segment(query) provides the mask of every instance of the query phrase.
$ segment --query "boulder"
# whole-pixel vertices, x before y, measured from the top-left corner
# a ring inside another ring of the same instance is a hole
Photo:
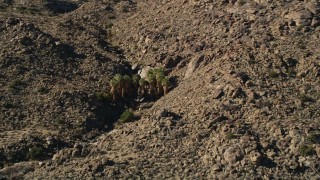
[[[199,55],[201,56],[196,56],[192,59],[191,60],[187,67],[187,70],[186,70],[184,78],[186,79],[187,78],[191,77],[191,76],[195,70],[199,67],[200,63],[204,60],[204,55]]]
[[[224,158],[230,165],[235,164],[235,163],[243,158],[243,154],[240,149],[241,148],[229,147],[224,153]]]
[[[148,71],[152,69],[152,67],[150,66],[145,66],[147,67],[143,67],[140,71],[139,69],[138,73],[141,77],[142,78],[146,78],[147,76]]]
[[[288,19],[293,20],[296,24],[296,26],[310,26],[312,21],[313,16],[311,12],[307,10],[300,10],[298,11],[294,11],[290,13],[286,16]]]
[[[320,6],[319,2],[307,2],[309,3],[305,4],[305,8],[309,10],[311,12],[316,15],[320,14]]]

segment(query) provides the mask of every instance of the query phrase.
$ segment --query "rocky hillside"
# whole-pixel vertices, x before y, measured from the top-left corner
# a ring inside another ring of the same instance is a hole
[[[8,10],[16,8],[19,4],[6,5],[2,13],[0,33],[1,43],[1,114],[0,139],[3,147],[0,151],[0,175],[5,178],[19,177],[29,179],[50,177],[59,179],[72,178],[157,179],[271,179],[275,178],[294,179],[320,179],[320,58],[320,2],[315,0],[297,1],[230,0],[126,1],[107,1],[72,2],[71,9],[60,11],[57,4],[53,8],[46,3],[40,5],[43,15],[49,17],[50,21],[44,21],[31,14],[26,16],[18,12],[8,15]],[[101,97],[101,92],[107,92],[109,80],[117,73],[131,74],[138,70],[143,71],[151,67],[164,67],[171,81],[170,93],[153,102],[148,101],[114,102]],[[112,126],[126,107],[131,109],[139,119],[133,122]],[[37,154],[40,146],[44,152]],[[31,158],[39,154],[42,158]]]

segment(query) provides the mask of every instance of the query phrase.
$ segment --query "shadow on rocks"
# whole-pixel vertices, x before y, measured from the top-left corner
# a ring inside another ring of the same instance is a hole
[[[49,11],[50,11],[55,14],[67,13],[75,10],[78,8],[78,5],[72,2],[66,1],[57,0],[59,1],[52,1],[52,0],[44,4],[45,7],[49,9]]]

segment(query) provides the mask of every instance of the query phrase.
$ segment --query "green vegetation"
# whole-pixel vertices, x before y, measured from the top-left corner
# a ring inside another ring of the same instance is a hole
[[[132,76],[132,83],[134,86],[134,87],[138,88],[139,86],[139,82],[141,78],[140,75],[136,74]]]
[[[29,7],[23,6],[19,6],[15,8],[16,11],[22,14],[27,14],[25,13],[34,14],[41,14],[41,9],[38,7],[34,5],[33,5]]]
[[[19,86],[23,85],[23,82],[21,80],[17,79],[13,81],[9,84],[9,90],[12,91],[16,90]]]
[[[133,112],[129,111],[125,111],[120,117],[120,123],[124,123],[131,122],[133,120],[134,114]]]
[[[148,82],[144,79],[140,79],[139,81],[139,85],[138,94],[142,94],[140,95],[145,96],[147,93],[147,88]]]
[[[50,90],[46,87],[40,87],[38,90],[39,93],[43,94],[47,94],[49,91]]]
[[[95,93],[95,95],[99,101],[107,101],[111,99],[111,94],[109,93],[108,93],[99,92]]]
[[[0,11],[5,11],[7,8],[8,7],[2,4],[0,4]]]
[[[306,102],[313,102],[314,101],[313,98],[308,95],[304,94],[300,94],[299,97],[299,98],[303,103]]]
[[[164,90],[164,95],[168,93],[168,88],[170,84],[169,80],[166,76],[165,78],[163,78],[161,82]]]
[[[165,76],[165,69],[161,68],[155,68],[148,71],[145,78],[141,78],[140,75],[136,74],[132,75],[133,76],[117,74],[109,81],[109,85],[110,89],[108,97],[115,102],[123,102],[122,100],[129,102],[130,99],[138,97],[150,98],[151,99],[158,98],[168,93],[170,84],[169,78]],[[134,116],[133,113],[129,111],[125,111],[120,117],[119,123],[124,123],[132,121]],[[95,95],[100,99],[105,99],[104,93],[100,93]]]
[[[302,31],[304,27],[303,25],[299,25],[297,28],[297,31]]]
[[[146,79],[142,78],[137,74],[136,74],[131,77],[127,75],[124,75],[116,74],[113,79],[109,82],[110,88],[110,95],[114,101],[127,98],[134,97],[137,95],[139,95],[143,97],[147,96],[152,98],[156,97],[160,97],[168,93],[169,88],[170,84],[169,80],[165,75],[165,70],[162,68],[155,68],[155,69],[148,70]]]
[[[234,139],[236,137],[234,133],[230,132],[227,132],[226,134],[226,138],[229,140]]]
[[[277,78],[279,75],[276,71],[272,70],[271,69],[268,73],[269,78]]]
[[[58,120],[57,118],[55,122],[57,126],[63,126],[65,123],[65,121],[59,118]]]
[[[306,141],[316,144],[320,144],[320,134],[318,134],[312,133],[308,135],[306,139],[308,140]]]
[[[315,154],[315,151],[313,147],[309,145],[303,144],[304,145],[300,145],[298,151],[300,155],[305,156],[311,156]]]
[[[40,147],[35,147],[37,146],[30,148],[28,153],[27,156],[29,159],[33,160],[37,160],[42,158],[43,154],[43,149]]]
[[[242,6],[247,3],[246,2],[245,0],[239,0],[238,3],[241,7]]]
[[[108,19],[116,19],[116,16],[111,14],[109,16],[108,14]]]
[[[8,102],[5,102],[3,106],[4,108],[9,109],[14,107],[14,105]]]

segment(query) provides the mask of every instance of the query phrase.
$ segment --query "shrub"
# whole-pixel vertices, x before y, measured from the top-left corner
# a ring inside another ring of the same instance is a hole
[[[269,74],[269,78],[276,78],[280,75],[276,72],[277,71],[271,70],[267,73]]]
[[[39,93],[41,94],[45,94],[49,92],[49,89],[46,87],[40,87],[38,90]]]
[[[303,144],[304,145],[300,145],[298,151],[300,155],[305,156],[311,156],[315,154],[315,151],[312,146]]]
[[[43,154],[43,149],[40,147],[35,147],[37,146],[30,148],[27,156],[28,156],[29,159],[36,160],[42,158]]]
[[[242,6],[246,4],[246,1],[244,0],[239,0],[238,3],[241,7]]]
[[[314,101],[313,98],[312,98],[309,96],[305,94],[301,94],[300,93],[299,98],[302,102],[313,102]]]
[[[125,111],[120,117],[120,123],[126,123],[132,121],[134,116],[133,112],[129,111]]]
[[[308,141],[315,144],[320,144],[320,134],[319,134],[312,133],[308,135],[306,139],[308,140],[306,141]]]
[[[228,140],[233,139],[235,138],[235,134],[231,132],[227,132],[226,135],[226,137]]]
[[[5,11],[7,7],[3,5],[0,5],[0,11]]]
[[[168,92],[170,84],[169,78],[165,77],[164,77],[161,82],[162,85],[164,90],[164,94],[165,96]]]
[[[22,81],[17,79],[18,80],[15,80],[9,84],[9,90],[12,91],[17,90],[19,86],[23,85],[23,82]]]
[[[96,98],[100,101],[107,101],[111,99],[111,94],[109,93],[108,93],[99,92],[95,93]]]
[[[288,76],[293,77],[297,76],[296,75],[296,70],[295,72],[294,68],[289,68],[287,72],[288,74]]]
[[[302,31],[304,27],[303,25],[299,25],[297,28],[297,31]]]
[[[114,15],[109,15],[108,18],[111,19],[116,19],[116,16]]]

